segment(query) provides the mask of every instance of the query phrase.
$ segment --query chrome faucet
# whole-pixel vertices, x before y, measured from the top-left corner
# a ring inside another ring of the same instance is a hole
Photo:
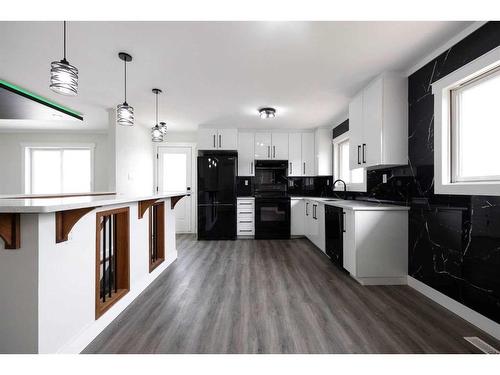
[[[336,183],[338,182],[342,182],[344,185],[344,199],[347,199],[347,190],[345,181],[342,180],[342,179],[338,179],[334,181],[332,185],[332,191],[334,191]]]

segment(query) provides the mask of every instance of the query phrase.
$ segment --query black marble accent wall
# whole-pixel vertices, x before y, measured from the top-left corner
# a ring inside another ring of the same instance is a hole
[[[411,75],[409,79],[409,166],[368,172],[368,197],[383,200],[393,200],[405,202],[411,206],[409,218],[409,274],[413,277],[500,324],[500,197],[476,196],[435,195],[433,191],[434,175],[434,105],[431,84],[492,49],[500,46],[500,22],[488,22],[477,30]],[[388,174],[388,184],[381,183],[383,173]]]

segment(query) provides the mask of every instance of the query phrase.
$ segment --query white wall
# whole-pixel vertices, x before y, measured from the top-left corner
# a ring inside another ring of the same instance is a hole
[[[22,143],[90,143],[95,144],[94,157],[94,191],[105,191],[114,190],[113,181],[108,178],[109,172],[108,167],[112,163],[110,160],[108,138],[107,134],[91,133],[65,132],[63,133],[46,131],[48,132],[0,132],[0,169],[1,173],[0,184],[0,194],[24,194],[23,187],[24,176],[22,175],[23,167],[23,151]]]
[[[197,143],[197,131],[191,131],[189,132],[167,132],[166,136],[165,141],[169,143]]]
[[[135,195],[147,195],[152,193],[154,184],[153,178],[154,156],[154,145],[151,139],[150,129],[137,124],[129,127],[116,125],[113,120],[110,124],[110,136],[114,137],[115,143],[114,144],[116,161],[115,166],[116,192],[119,193]]]

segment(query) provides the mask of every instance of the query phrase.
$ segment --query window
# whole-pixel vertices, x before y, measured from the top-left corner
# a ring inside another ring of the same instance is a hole
[[[500,137],[500,108],[499,104],[500,82],[500,68],[479,78],[464,83],[451,91],[451,119],[452,151],[452,182],[477,181],[500,181],[500,164],[498,156],[498,141]]]
[[[354,191],[366,191],[365,176],[365,172],[364,168],[359,168],[351,170],[349,166],[349,137],[347,132],[338,137],[333,140],[333,161],[334,179],[341,179],[346,182],[347,190]],[[342,184],[334,186],[336,190],[342,190],[343,188]]]
[[[25,154],[26,163],[25,172],[25,192],[28,194],[49,194],[72,193],[81,193],[93,191],[93,170],[92,166],[93,162],[93,147],[44,147],[36,146],[34,147],[25,147]]]
[[[500,165],[498,155],[498,139],[500,139],[500,107],[498,103],[498,94],[500,90],[500,47],[491,51],[436,82],[432,86],[434,97],[435,124],[434,128],[435,170],[435,179],[434,192],[439,194],[500,195]]]

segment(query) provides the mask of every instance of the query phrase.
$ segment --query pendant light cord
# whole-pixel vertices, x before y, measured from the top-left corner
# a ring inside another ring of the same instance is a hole
[[[64,33],[63,42],[63,49],[64,61],[66,61],[66,21],[63,21],[63,35]]]
[[[158,126],[158,90],[156,93],[156,126]]]
[[[127,63],[125,58],[124,61],[124,84],[125,98],[125,102],[127,102],[127,76],[126,63]]]

